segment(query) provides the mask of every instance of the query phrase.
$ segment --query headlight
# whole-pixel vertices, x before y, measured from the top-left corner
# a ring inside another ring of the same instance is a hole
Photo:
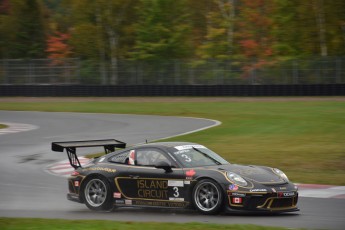
[[[273,171],[282,178],[287,181],[289,181],[289,180],[285,173],[284,173],[280,170],[276,168],[273,168]]]
[[[227,172],[227,177],[234,183],[240,186],[247,186],[247,184],[246,180],[245,180],[239,175],[235,173],[229,172]]]

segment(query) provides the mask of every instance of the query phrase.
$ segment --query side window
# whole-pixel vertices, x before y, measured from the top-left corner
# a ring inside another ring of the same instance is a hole
[[[164,161],[168,163],[169,164],[171,164],[170,160],[166,157],[163,153],[156,149],[137,149],[136,154],[136,164],[140,166],[154,166],[158,163],[162,161]]]
[[[115,155],[108,160],[111,162],[117,163],[121,163],[123,164],[127,163],[126,160],[128,160],[129,152],[131,151],[126,151]]]

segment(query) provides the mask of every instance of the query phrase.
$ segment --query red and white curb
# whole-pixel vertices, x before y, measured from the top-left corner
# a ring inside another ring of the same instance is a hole
[[[0,135],[5,134],[16,133],[21,132],[28,131],[36,129],[40,128],[39,127],[34,125],[28,124],[19,123],[15,123],[1,122],[0,120],[0,124],[3,124],[9,127],[1,129],[0,130]]]
[[[336,198],[345,199],[345,186],[320,185],[318,184],[295,184],[298,186],[299,190],[299,196],[301,197],[324,198]],[[68,160],[58,162],[47,167],[46,171],[51,174],[62,177],[67,177],[71,175],[73,173],[74,169],[75,168],[71,167]],[[89,159],[84,157],[80,157],[79,159],[82,166],[87,164],[93,159]]]
[[[47,171],[49,173],[57,176],[66,177],[70,176],[74,171],[74,169],[70,164],[68,160],[64,160],[51,165],[46,168],[45,171]],[[79,160],[82,166],[87,165],[92,159],[87,158],[83,157],[78,157]]]

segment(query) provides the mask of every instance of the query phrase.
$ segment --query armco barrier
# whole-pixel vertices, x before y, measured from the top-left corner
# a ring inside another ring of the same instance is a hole
[[[345,84],[318,84],[313,85],[127,85],[123,86],[117,85],[111,86],[89,85],[0,85],[0,96],[18,96],[41,97],[78,96],[83,97],[94,96],[98,97],[121,96],[341,96],[345,95]]]

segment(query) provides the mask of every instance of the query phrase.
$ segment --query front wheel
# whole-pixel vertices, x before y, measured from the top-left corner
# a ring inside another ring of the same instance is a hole
[[[207,179],[204,179],[197,183],[193,190],[193,202],[198,211],[205,214],[215,214],[219,212],[222,206],[223,198],[223,194],[220,187],[215,181]]]
[[[85,185],[82,190],[84,201],[87,207],[92,210],[109,210],[111,209],[113,205],[111,201],[112,200],[111,196],[110,185],[105,179],[97,177],[96,178],[92,178],[87,180]]]

